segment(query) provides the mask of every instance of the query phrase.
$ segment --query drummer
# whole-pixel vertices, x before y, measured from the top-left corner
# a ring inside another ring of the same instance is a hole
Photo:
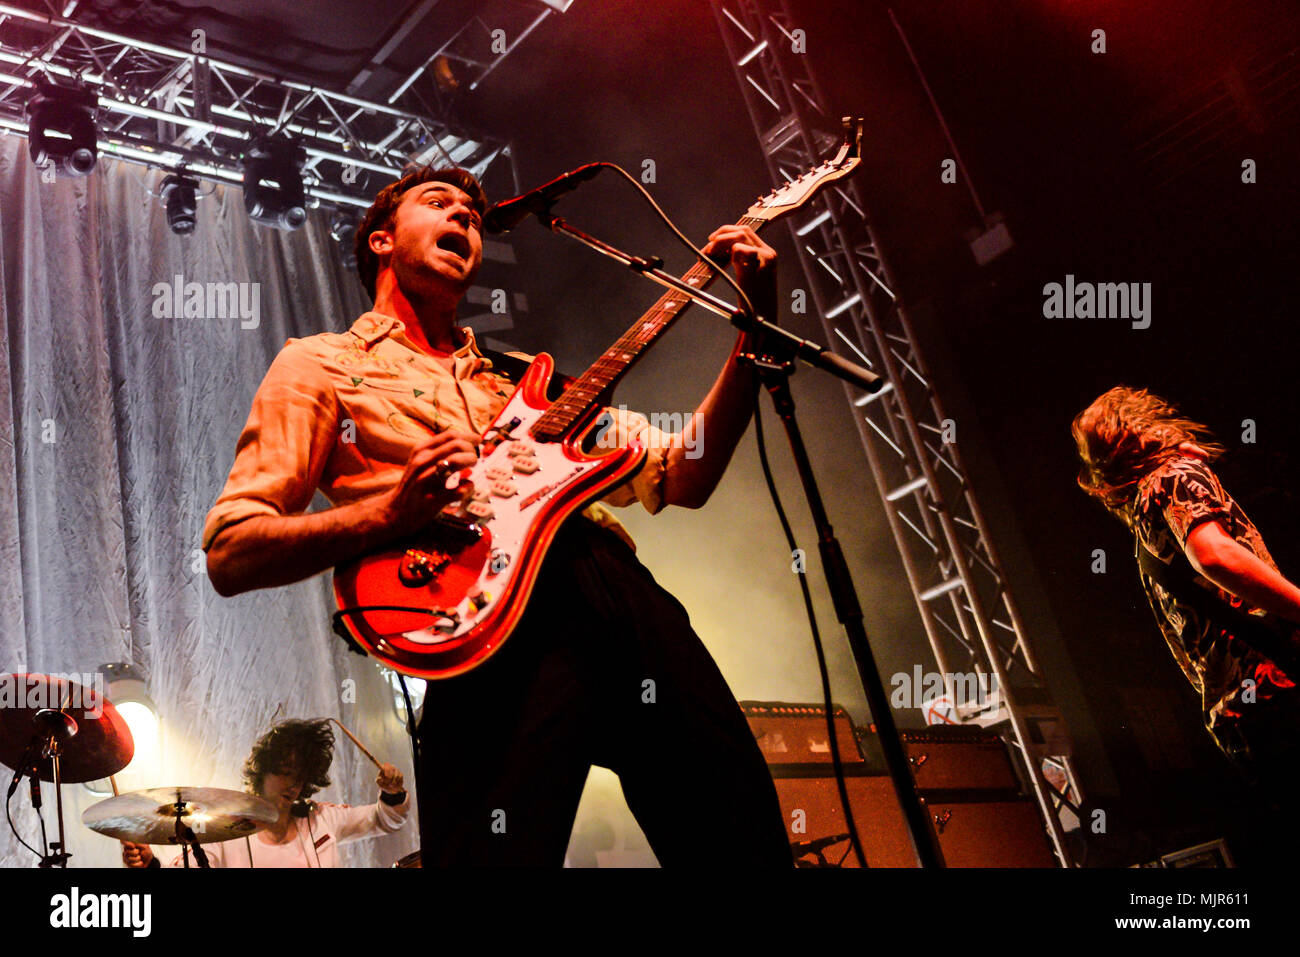
[[[204,846],[211,867],[338,867],[338,844],[395,832],[406,822],[411,807],[401,772],[392,764],[383,764],[376,782],[381,792],[377,803],[361,807],[310,802],[309,797],[330,783],[328,771],[332,762],[334,739],[328,721],[287,720],[274,726],[257,741],[242,769],[246,789],[272,803],[280,813],[277,821],[267,829],[250,836]],[[123,862],[129,867],[161,867],[149,845],[123,842]],[[170,865],[181,866],[183,856],[176,849]]]

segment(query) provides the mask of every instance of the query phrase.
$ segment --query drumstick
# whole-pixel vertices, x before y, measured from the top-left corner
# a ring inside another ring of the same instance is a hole
[[[114,775],[110,775],[109,780],[114,796],[118,796],[120,792]],[[124,847],[129,842],[123,841],[119,841]]]
[[[333,721],[353,742],[369,760],[382,770],[383,765],[362,743],[349,729],[336,719],[331,717],[327,720]]]

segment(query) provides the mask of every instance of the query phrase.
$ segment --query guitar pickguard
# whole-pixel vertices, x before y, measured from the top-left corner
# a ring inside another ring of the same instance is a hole
[[[565,518],[636,472],[644,455],[639,443],[602,455],[585,454],[576,439],[556,442],[538,441],[529,431],[550,406],[543,397],[551,369],[550,356],[539,356],[485,435],[484,454],[474,466],[455,474],[448,482],[464,494],[451,516],[394,549],[366,557],[335,572],[335,593],[340,608],[352,610],[343,618],[354,638],[366,649],[405,673],[428,678],[447,677],[468,669],[497,650],[521,616],[547,548]]]

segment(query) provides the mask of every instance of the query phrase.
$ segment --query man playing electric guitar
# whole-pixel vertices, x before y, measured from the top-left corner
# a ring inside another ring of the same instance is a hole
[[[508,643],[474,670],[429,684],[420,728],[417,779],[424,866],[560,866],[591,763],[618,772],[627,801],[663,866],[709,860],[738,865],[792,865],[775,789],[748,725],[681,606],[638,562],[620,525],[598,503],[563,524],[548,552],[525,612]],[[222,596],[294,582],[409,537],[460,494],[447,489],[447,473],[476,463],[481,437],[515,387],[479,350],[471,330],[455,326],[456,308],[480,266],[485,195],[467,171],[423,168],[382,190],[357,231],[358,272],[375,305],[346,332],[288,341],[259,387],[225,488],[208,516],[204,534],[210,580]],[[750,420],[758,378],[735,357],[750,346],[743,335],[683,433],[669,435],[652,428],[644,417],[615,410],[606,438],[625,446],[635,438],[648,450],[643,467],[604,499],[615,506],[639,501],[653,514],[669,504],[698,509],[709,499]],[[748,225],[715,230],[705,253],[730,257],[740,283],[761,313],[775,315],[775,254]],[[316,487],[335,507],[305,514]]]

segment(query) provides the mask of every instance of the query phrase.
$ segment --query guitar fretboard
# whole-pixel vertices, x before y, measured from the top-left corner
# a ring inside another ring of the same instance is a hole
[[[688,295],[676,290],[669,290],[581,375],[566,388],[561,396],[533,425],[530,433],[540,441],[557,441],[567,433],[621,378],[631,366],[686,309],[693,302]],[[716,278],[715,270],[697,261],[680,279],[697,290],[705,288]],[[768,220],[747,216],[740,219],[738,224],[760,229]]]

